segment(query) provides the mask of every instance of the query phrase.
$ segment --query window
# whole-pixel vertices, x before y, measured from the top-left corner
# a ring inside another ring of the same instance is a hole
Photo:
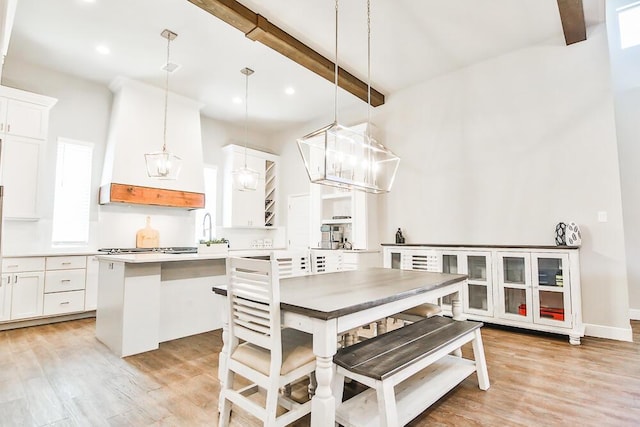
[[[55,245],[87,245],[89,240],[90,200],[93,144],[69,139],[59,138],[57,145],[57,154],[54,199],[52,242]]]
[[[632,47],[640,44],[640,2],[637,2],[618,9],[618,17],[621,49]]]
[[[216,199],[217,177],[217,168],[214,166],[204,166],[205,194],[205,208],[196,211],[195,220],[196,221],[195,228],[196,233],[195,240],[197,242],[202,239],[207,240],[209,239],[209,235],[214,239],[216,234],[215,228],[216,224]],[[211,217],[211,234],[209,234],[209,223],[208,218],[205,225],[205,213],[209,213]]]

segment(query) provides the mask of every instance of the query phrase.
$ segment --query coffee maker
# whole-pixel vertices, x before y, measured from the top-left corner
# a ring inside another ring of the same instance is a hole
[[[320,245],[320,249],[340,249],[343,247],[344,237],[344,229],[342,225],[333,225],[323,224],[321,227],[321,233],[322,235]]]

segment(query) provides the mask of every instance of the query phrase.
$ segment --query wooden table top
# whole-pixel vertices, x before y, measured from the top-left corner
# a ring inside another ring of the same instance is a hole
[[[370,268],[360,270],[310,275],[280,279],[281,309],[288,311],[326,320],[346,315],[429,291],[465,280],[467,275],[381,268]],[[215,286],[213,292],[226,296],[226,288]]]

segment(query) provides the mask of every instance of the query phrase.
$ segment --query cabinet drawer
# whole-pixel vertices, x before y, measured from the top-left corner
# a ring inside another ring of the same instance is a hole
[[[85,290],[85,269],[75,269],[73,270],[65,270],[45,271],[45,293],[64,291]]]
[[[46,270],[76,269],[82,268],[86,268],[86,256],[57,256],[53,257],[46,257]]]
[[[81,291],[62,292],[46,294],[44,296],[44,306],[43,315],[53,315],[60,314],[83,311],[84,309],[84,291],[80,290]]]
[[[6,258],[2,259],[2,273],[22,272],[33,271],[43,271],[45,266],[45,257],[24,257],[22,258]]]

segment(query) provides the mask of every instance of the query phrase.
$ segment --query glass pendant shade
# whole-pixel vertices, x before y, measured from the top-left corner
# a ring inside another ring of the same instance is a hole
[[[233,171],[233,175],[235,183],[236,189],[243,191],[256,191],[260,175],[258,172],[245,166],[237,170]]]
[[[298,146],[311,182],[330,186],[353,189],[373,193],[381,193],[390,192],[400,160],[397,156],[365,132],[361,132],[334,122],[334,123],[298,139]]]
[[[145,159],[148,177],[160,179],[175,180],[178,176],[182,166],[182,159],[172,153],[165,151],[161,151],[153,153],[145,153]]]

